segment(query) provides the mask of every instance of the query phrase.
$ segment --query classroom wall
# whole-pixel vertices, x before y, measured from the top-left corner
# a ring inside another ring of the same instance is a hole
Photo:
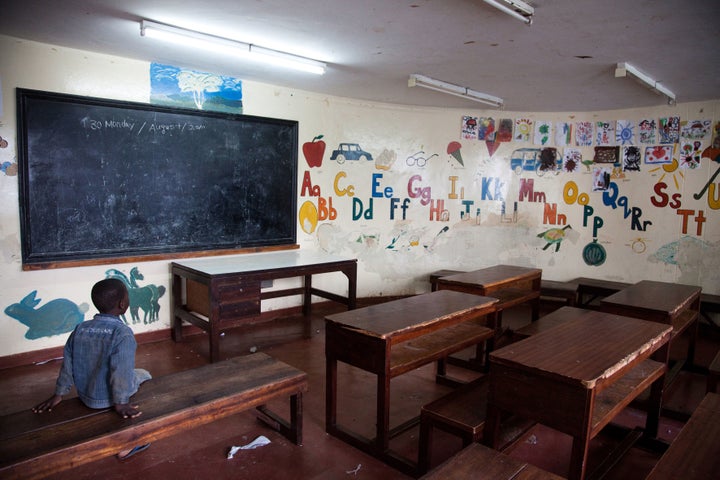
[[[584,276],[631,282],[647,279],[701,285],[706,292],[720,294],[720,177],[714,177],[720,165],[698,153],[712,144],[712,131],[699,140],[682,140],[680,145],[700,141],[698,151],[681,157],[679,147],[673,155],[687,166],[639,163],[639,172],[611,165],[581,164],[572,172],[563,164],[555,171],[523,170],[518,176],[509,166],[517,148],[557,147],[561,155],[568,148],[577,149],[586,163],[594,157],[595,140],[591,146],[559,146],[553,135],[544,146],[535,144],[534,128],[546,122],[550,125],[607,122],[630,121],[637,136],[641,120],[679,117],[681,121],[720,121],[720,100],[666,106],[659,98],[657,107],[616,111],[535,113],[485,110],[480,106],[464,109],[413,108],[333,97],[251,82],[243,82],[244,114],[299,120],[299,143],[326,142],[320,166],[299,151],[298,244],[303,248],[356,257],[359,261],[358,295],[364,297],[422,293],[429,290],[428,273],[440,269],[466,270],[503,263],[543,268],[543,278],[563,280]],[[92,285],[114,269],[130,277],[133,267],[142,274],[140,286],[163,287],[158,318],[133,323],[136,333],[169,328],[170,296],[169,260],[22,272],[20,257],[15,100],[16,87],[142,102],[150,101],[149,63],[0,36],[0,80],[2,87],[2,110],[0,114],[0,241],[3,245],[0,260],[0,357],[63,345],[71,326],[95,313],[88,294]],[[489,118],[519,121],[510,141],[491,144],[471,137],[467,120]],[[341,143],[358,143],[374,160],[330,160],[331,153]],[[320,288],[337,289],[346,284],[339,273],[313,279]],[[300,298],[276,299],[263,307],[268,310],[298,305]],[[300,283],[295,279],[276,282],[274,289]],[[530,136],[514,140],[531,121]],[[644,155],[647,145],[634,141]],[[600,179],[604,190],[596,190]]]

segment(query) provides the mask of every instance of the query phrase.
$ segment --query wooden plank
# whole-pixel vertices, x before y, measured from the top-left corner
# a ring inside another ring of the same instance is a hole
[[[55,471],[59,471],[117,453],[128,445],[151,442],[206,423],[265,404],[271,399],[280,397],[298,400],[308,387],[306,374],[264,354],[260,353],[208,365],[151,380],[143,384],[131,401],[140,405],[143,415],[133,419],[124,419],[105,409],[97,414],[85,414],[75,419],[70,418],[71,413],[78,410],[77,402],[64,401],[52,411],[42,414],[27,412],[0,417],[0,431],[10,439],[0,443],[0,473],[41,477]],[[30,427],[26,433],[19,431],[23,425]],[[41,428],[37,422],[47,422],[47,428]]]
[[[681,479],[688,480],[717,478],[720,467],[720,394],[708,393],[648,476],[647,480]]]
[[[559,480],[562,478],[544,471],[527,463],[491,449],[478,443],[473,443],[456,455],[421,478],[423,480],[464,480],[470,478],[477,480]]]

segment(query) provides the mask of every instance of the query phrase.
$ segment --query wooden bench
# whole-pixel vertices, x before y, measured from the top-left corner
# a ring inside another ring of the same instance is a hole
[[[421,477],[422,480],[464,480],[468,479],[479,480],[559,480],[563,478],[525,462],[507,455],[478,443],[473,443],[451,458],[427,474]]]
[[[707,387],[707,392],[718,393],[717,388],[720,381],[720,351],[718,351],[708,368]]]
[[[464,447],[481,440],[486,416],[488,392],[488,383],[487,376],[483,376],[450,392],[444,396],[422,407],[420,415],[419,449],[418,458],[418,474],[425,474],[431,466],[432,451],[433,429],[437,428],[461,438]],[[517,418],[511,418],[505,423],[501,432],[501,443],[505,448],[518,438],[535,423]]]
[[[65,400],[50,412],[35,415],[29,408],[25,411],[0,417],[0,478],[40,478],[105,457],[114,455],[126,448],[151,442],[255,407],[260,418],[298,445],[302,443],[302,394],[309,388],[306,374],[263,353],[256,353],[153,379],[143,384],[131,401],[140,405],[142,415],[133,419],[123,419],[111,409],[93,410],[86,407],[76,398]],[[290,418],[289,422],[269,410],[265,404],[275,398],[290,398]]]
[[[437,291],[437,280],[442,277],[447,276],[453,275],[461,273],[465,273],[464,271],[450,270],[440,270],[434,272],[430,274],[429,279],[431,286],[431,291]]]
[[[677,436],[649,474],[646,480],[659,480],[672,479],[695,480],[717,478],[720,471],[720,394],[708,393],[683,427]]]
[[[542,279],[540,293],[541,297],[559,298],[563,299],[566,305],[572,307],[576,306],[578,297],[578,284],[573,282],[562,282]]]
[[[611,281],[584,277],[580,277],[570,281],[578,285],[578,304],[583,307],[588,308],[595,299],[609,296],[631,285],[630,283]],[[588,300],[585,296],[589,296]]]
[[[720,313],[720,295],[715,295],[711,294],[701,293],[700,300],[700,313],[709,323],[713,325],[718,325],[707,315],[710,313]]]

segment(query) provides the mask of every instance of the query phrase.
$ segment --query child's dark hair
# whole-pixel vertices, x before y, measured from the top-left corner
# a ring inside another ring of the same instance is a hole
[[[111,278],[98,281],[93,287],[91,293],[91,298],[93,303],[100,313],[107,313],[116,308],[125,295],[127,290],[124,284],[121,280]]]

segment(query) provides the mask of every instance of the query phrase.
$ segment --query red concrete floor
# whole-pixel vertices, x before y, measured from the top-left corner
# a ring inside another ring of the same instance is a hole
[[[227,332],[222,341],[221,352],[224,357],[248,354],[252,346],[308,373],[310,389],[304,397],[303,446],[295,445],[257,420],[250,411],[155,442],[144,452],[124,462],[110,457],[55,475],[53,479],[119,479],[129,476],[142,479],[246,479],[259,480],[288,479],[319,480],[342,479],[404,479],[411,478],[339,440],[325,433],[325,402],[324,315],[342,310],[343,306],[329,303],[315,306],[312,318],[312,337],[303,339],[303,317],[296,316]],[[0,376],[0,416],[29,407],[51,395],[60,361],[52,360],[45,364],[25,366],[3,370]],[[374,432],[375,376],[340,363],[338,394],[338,422],[369,437]],[[158,376],[208,363],[208,347],[205,334],[189,336],[185,342],[177,344],[171,340],[139,345],[136,365]],[[537,424],[522,436],[506,453],[564,477],[568,469],[571,438]],[[429,365],[392,380],[391,428],[417,416],[421,407],[450,390],[434,383],[434,366]],[[704,375],[683,372],[667,392],[666,405],[672,410],[690,414],[705,393]],[[634,447],[605,478],[612,479],[644,478],[660,455]],[[702,328],[696,363],[706,368],[720,344],[717,328]],[[436,430],[433,445],[433,466],[438,464],[461,448],[460,439]],[[391,448],[413,460],[417,459],[418,426],[391,440]],[[592,442],[589,470],[599,463],[617,441],[613,436],[602,434]],[[226,457],[230,447],[248,444],[260,435],[266,436],[272,443],[253,450],[242,450],[230,461]],[[664,416],[660,430],[660,437],[670,442],[682,426],[682,421]],[[616,422],[631,427],[644,424],[643,412],[628,407]],[[523,325],[530,313],[521,307],[505,313],[504,322],[510,326]],[[287,411],[285,403],[272,404],[276,409]],[[458,370],[452,372],[469,378],[473,375]],[[681,341],[675,350],[682,351]]]

